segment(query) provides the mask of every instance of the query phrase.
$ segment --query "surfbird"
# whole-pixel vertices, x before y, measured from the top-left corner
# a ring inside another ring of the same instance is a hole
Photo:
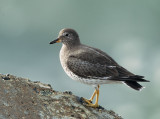
[[[101,84],[122,83],[123,83],[134,89],[140,91],[143,87],[137,82],[150,82],[146,80],[145,81],[144,76],[136,75],[127,70],[121,66],[113,59],[107,54],[99,49],[95,48],[82,44],[81,45],[80,39],[78,34],[75,30],[67,28],[66,29],[62,29],[59,33],[58,38],[55,40],[50,42],[50,44],[52,44],[62,42],[62,47],[60,51],[60,61],[63,68],[67,75],[72,79],[80,82],[86,84],[94,86],[95,90],[93,94],[89,100],[84,98],[83,99],[87,104],[88,106],[95,107],[95,108],[99,106],[98,104],[99,94],[99,88]],[[96,99],[94,105],[92,102],[96,95]]]

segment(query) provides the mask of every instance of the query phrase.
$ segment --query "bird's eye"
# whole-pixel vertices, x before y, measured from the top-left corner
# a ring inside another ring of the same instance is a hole
[[[69,36],[70,35],[66,33],[65,36]]]

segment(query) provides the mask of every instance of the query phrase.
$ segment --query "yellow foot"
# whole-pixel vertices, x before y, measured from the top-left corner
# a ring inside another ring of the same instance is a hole
[[[87,104],[87,106],[95,108],[98,108],[100,106],[98,104],[94,104],[90,103],[91,104]]]
[[[84,101],[89,104],[92,104],[92,101],[84,98],[82,98],[83,100]]]
[[[87,106],[95,108],[96,108],[100,106],[97,104],[92,104],[92,101],[84,98],[81,98],[87,103],[86,106]]]

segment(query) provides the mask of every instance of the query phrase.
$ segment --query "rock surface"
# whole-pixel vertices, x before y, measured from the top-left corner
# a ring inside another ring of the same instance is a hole
[[[18,77],[11,75],[4,75],[0,74],[0,119],[62,119],[114,119],[122,119],[122,117],[118,116],[114,111],[108,110],[105,109],[101,107],[99,108],[93,108],[85,106],[85,103],[78,97],[74,95],[70,92],[60,92],[53,90],[51,86],[48,84],[43,84],[39,82],[33,82],[28,79]]]

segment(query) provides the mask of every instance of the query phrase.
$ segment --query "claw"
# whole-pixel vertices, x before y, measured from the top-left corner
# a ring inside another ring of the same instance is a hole
[[[95,104],[89,103],[91,104],[87,104],[87,106],[95,108],[99,107],[98,103],[96,104]]]
[[[89,99],[90,100],[83,98],[82,97],[83,101],[84,101],[89,104],[92,104],[92,101]]]

